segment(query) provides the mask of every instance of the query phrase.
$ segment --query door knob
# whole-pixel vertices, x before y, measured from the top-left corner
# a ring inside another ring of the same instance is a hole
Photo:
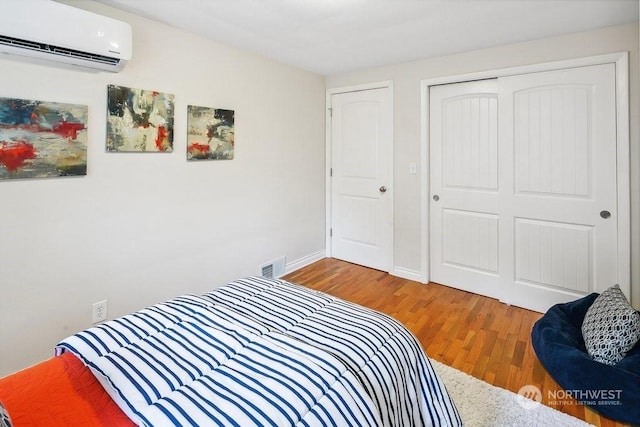
[[[433,200],[437,202],[438,200],[439,202],[439,194],[438,196],[437,194],[433,196]]]
[[[601,218],[606,219],[610,218],[611,217],[611,213],[609,211],[605,210],[604,210],[600,212],[600,214]]]
[[[381,193],[385,193],[387,190],[386,186],[381,186],[379,189],[379,190]]]

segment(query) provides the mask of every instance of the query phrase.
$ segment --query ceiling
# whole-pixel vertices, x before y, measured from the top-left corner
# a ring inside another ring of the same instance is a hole
[[[238,48],[256,52],[272,59],[325,75],[438,56],[638,21],[638,0],[96,0],[102,3],[180,28]]]

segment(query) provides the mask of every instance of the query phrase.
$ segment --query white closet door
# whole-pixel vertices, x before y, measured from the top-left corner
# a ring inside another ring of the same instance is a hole
[[[431,87],[430,92],[430,177],[430,246],[431,280],[465,290],[497,298],[499,297],[499,229],[498,122],[497,79]]]
[[[508,303],[543,312],[553,304],[573,300],[592,292],[600,292],[618,281],[616,130],[615,64],[600,65],[506,77],[499,79],[431,87],[430,96],[430,226],[431,280],[469,291],[497,298]],[[629,294],[628,285],[622,290]]]
[[[591,292],[603,290],[617,282],[617,203],[615,66],[611,64],[593,66],[501,78],[499,83],[500,163],[501,185],[508,191],[500,192],[501,217],[500,245],[505,247],[501,283],[504,290],[502,297],[506,302],[543,312],[553,304],[572,300]]]

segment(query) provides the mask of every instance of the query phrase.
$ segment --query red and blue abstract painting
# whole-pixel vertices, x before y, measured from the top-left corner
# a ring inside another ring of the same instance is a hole
[[[188,105],[187,125],[188,129],[187,136],[187,160],[229,160],[234,158],[234,150],[235,146],[234,135],[235,122],[234,115],[234,110],[210,108]]]
[[[21,179],[87,175],[87,127],[88,107],[84,105],[70,104],[11,98],[0,98],[0,179]]]
[[[107,132],[106,147],[108,152],[173,152],[174,95],[154,91],[109,85],[108,90]]]

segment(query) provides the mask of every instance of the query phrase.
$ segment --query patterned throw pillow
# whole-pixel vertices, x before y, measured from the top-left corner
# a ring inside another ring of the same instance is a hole
[[[8,414],[5,408],[2,404],[2,402],[0,402],[0,427],[11,427],[11,422]]]
[[[640,340],[640,314],[630,306],[625,296],[617,284],[602,292],[596,299],[586,313],[582,326],[582,332],[588,354],[596,361],[609,365],[614,365],[621,361],[629,350]]]

